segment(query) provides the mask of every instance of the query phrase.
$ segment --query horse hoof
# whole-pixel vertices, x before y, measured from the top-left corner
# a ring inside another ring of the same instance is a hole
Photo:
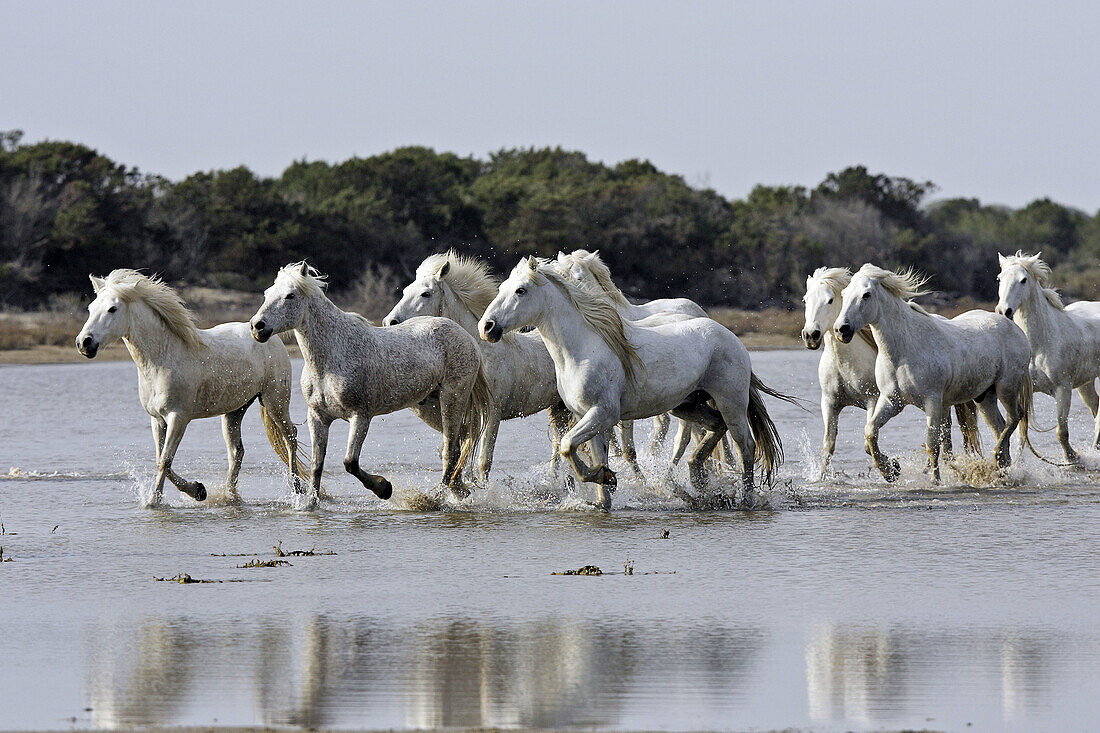
[[[391,483],[384,478],[381,478],[372,489],[378,498],[382,500],[389,500],[393,493],[393,488]]]
[[[470,490],[464,486],[458,485],[449,487],[450,490],[455,499],[460,501],[468,498],[471,494]]]
[[[193,491],[192,495],[195,500],[200,502],[206,500],[208,494],[204,485],[200,482],[195,482],[193,485]]]
[[[889,459],[886,466],[882,472],[885,480],[891,483],[897,481],[900,475],[900,463],[898,459]]]

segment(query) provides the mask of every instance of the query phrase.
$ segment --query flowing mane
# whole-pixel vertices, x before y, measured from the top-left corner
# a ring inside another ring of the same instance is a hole
[[[1039,286],[1048,303],[1059,310],[1064,310],[1065,306],[1059,292],[1051,284],[1052,271],[1048,264],[1041,259],[1041,252],[1034,255],[1025,255],[1020,249],[1013,255],[1008,256],[998,255],[1002,272],[1007,268],[1015,265],[1021,267]]]
[[[195,348],[203,346],[194,317],[178,293],[156,276],[148,276],[136,270],[124,268],[112,271],[97,289],[97,293],[109,290],[125,303],[142,302],[155,313],[168,330],[179,338],[189,347]]]
[[[576,265],[580,266],[593,277],[600,288],[615,304],[622,306],[632,305],[622,292],[614,283],[609,269],[599,256],[598,251],[590,254],[587,250],[579,249],[569,254],[559,254],[558,262],[567,268]]]
[[[929,290],[925,288],[928,278],[909,268],[899,272],[891,271],[868,263],[863,265],[857,274],[863,275],[876,281],[891,294],[907,303],[914,311],[931,317],[931,313],[918,304],[910,301],[914,298],[929,294]]]
[[[476,258],[460,255],[452,249],[445,253],[433,254],[426,258],[417,269],[415,275],[417,279],[437,277],[448,284],[461,304],[479,319],[498,292],[498,283],[490,273],[486,264]],[[449,264],[446,273],[440,275],[441,270]]]
[[[807,286],[814,282],[818,282],[830,288],[835,294],[839,294],[850,282],[852,278],[852,274],[848,268],[834,268],[820,267],[811,275],[807,278]]]
[[[323,294],[327,287],[326,276],[322,274],[315,268],[304,261],[300,261],[283,266],[276,275],[275,282],[288,281],[304,295],[310,297]]]
[[[585,321],[617,356],[623,367],[628,379],[633,380],[641,363],[636,351],[626,336],[624,322],[607,294],[576,283],[560,272],[553,261],[538,258],[524,258],[516,268],[530,268],[534,282],[541,284],[548,280],[563,292]]]

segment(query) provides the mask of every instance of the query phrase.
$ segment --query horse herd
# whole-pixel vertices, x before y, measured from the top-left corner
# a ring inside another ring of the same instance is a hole
[[[614,427],[619,426],[623,457],[639,477],[632,421],[655,417],[655,440],[664,440],[672,415],[679,420],[673,463],[694,443],[687,463],[693,494],[674,488],[690,506],[714,487],[709,459],[720,455],[741,469],[740,494],[711,497],[726,506],[754,507],[756,468],[769,485],[784,458],[782,444],[763,397],[798,402],[766,386],[754,372],[742,341],[688,299],[662,299],[634,305],[623,296],[598,254],[579,250],[552,260],[526,257],[498,284],[484,263],[452,252],[428,256],[380,327],[337,307],[327,296],[324,276],[304,261],[282,267],[252,320],[200,330],[179,295],[161,280],[125,268],[91,280],[96,294],[76,343],[81,354],[92,359],[103,346],[122,338],[138,368],[139,397],[152,422],[157,470],[152,502],[161,501],[165,479],[196,500],[207,498],[203,483],[185,480],[172,469],[173,458],[190,420],[221,415],[229,459],[226,493],[235,498],[243,453],[240,421],[257,399],[270,443],[288,466],[291,488],[312,508],[319,500],[330,424],[340,418],[351,424],[343,467],[384,501],[394,492],[387,478],[363,470],[359,460],[371,419],[406,407],[442,435],[442,485],[459,501],[469,496],[463,471],[475,452],[474,482],[487,481],[500,422],[548,411],[555,476],[568,465],[574,477],[596,485],[598,509],[609,510],[617,478],[607,462]],[[967,451],[980,452],[976,415],[981,414],[996,438],[993,454],[1001,469],[1010,463],[1009,440],[1018,425],[1025,446],[1034,389],[1055,396],[1058,438],[1068,462],[1078,460],[1067,435],[1070,392],[1076,389],[1097,420],[1092,444],[1100,447],[1100,418],[1095,380],[1100,373],[1100,303],[1081,302],[1066,306],[1050,284],[1051,270],[1037,255],[1000,256],[999,299],[995,313],[975,309],[951,319],[929,313],[911,300],[924,293],[925,280],[910,271],[892,272],[867,263],[855,274],[844,268],[820,268],[807,278],[803,340],[809,349],[824,348],[819,367],[823,423],[822,476],[828,473],[841,409],[850,406],[866,409],[865,448],[887,482],[897,480],[900,463],[882,452],[878,439],[882,426],[909,404],[925,411],[930,473],[940,481],[940,454],[951,450],[950,408],[955,407]],[[308,471],[299,454],[296,427],[290,416],[290,359],[278,334],[293,331],[305,362],[300,385],[307,405],[312,457]]]

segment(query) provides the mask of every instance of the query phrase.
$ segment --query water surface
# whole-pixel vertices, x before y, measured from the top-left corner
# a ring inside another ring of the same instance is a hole
[[[74,366],[0,367],[0,474],[1,546],[15,562],[0,564],[0,725],[7,729],[206,724],[398,729],[449,726],[533,726],[592,729],[803,729],[1086,730],[1094,728],[1100,688],[1100,490],[1100,453],[1085,451],[1086,472],[1055,468],[1028,456],[990,487],[989,472],[968,463],[933,488],[922,470],[923,418],[911,408],[885,428],[884,447],[903,457],[903,481],[887,487],[862,453],[862,412],[843,413],[834,481],[815,481],[821,417],[770,400],[789,458],[766,512],[687,512],[663,481],[665,456],[646,456],[644,486],[616,462],[622,485],[610,516],[584,510],[585,491],[571,495],[546,476],[546,420],[542,416],[503,425],[492,482],[464,506],[425,513],[400,508],[438,480],[437,436],[407,412],[374,421],[363,452],[364,465],[391,478],[403,499],[396,505],[379,501],[339,470],[347,426],[334,427],[326,487],[337,496],[313,513],[296,511],[255,413],[246,418],[242,506],[217,502],[226,462],[218,421],[192,423],[175,462],[182,475],[204,481],[215,497],[203,506],[166,487],[167,507],[142,508],[153,478],[150,422],[138,403],[133,364],[93,362]],[[817,403],[816,353],[754,352],[755,367],[769,384]],[[314,548],[337,554],[287,558],[289,567],[238,569],[252,559],[271,560],[278,543],[285,550]],[[1075,403],[1072,428],[1078,446],[1091,434],[1091,418]],[[552,575],[591,563],[606,572],[601,578]],[[187,585],[152,580],[181,574],[227,582]],[[1037,409],[1040,428],[1053,424],[1052,403],[1043,396]],[[1039,451],[1056,458],[1052,432],[1034,435]],[[294,417],[305,417],[300,394],[295,394]]]

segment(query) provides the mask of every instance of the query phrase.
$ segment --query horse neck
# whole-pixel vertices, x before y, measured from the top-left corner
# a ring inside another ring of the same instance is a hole
[[[134,302],[129,305],[130,322],[128,330],[123,337],[123,341],[140,371],[146,372],[176,361],[182,356],[187,348],[181,339],[169,330],[160,317],[142,302]]]
[[[886,303],[883,307],[883,313],[878,321],[869,326],[880,351],[893,363],[911,354],[914,348],[914,340],[918,338],[916,327],[919,318],[931,321],[929,316],[916,311],[905,302],[895,297],[885,298]],[[856,334],[853,340],[860,337]]]
[[[553,294],[551,302],[545,310],[539,321],[535,324],[559,372],[568,365],[591,355],[594,349],[605,351],[614,358],[610,348],[588,324],[580,313],[556,287],[550,286],[544,290]]]
[[[479,329],[480,314],[474,314],[456,297],[449,286],[444,288],[445,298],[443,315],[456,322],[476,339],[480,342]]]
[[[304,316],[301,323],[294,331],[297,343],[302,353],[304,361],[316,371],[325,371],[325,367],[331,358],[339,360],[339,354],[347,343],[347,315],[343,313],[322,293],[308,299]]]
[[[1028,289],[1028,294],[1017,311],[1019,318],[1018,324],[1033,345],[1043,342],[1052,332],[1054,323],[1062,318],[1066,317],[1065,313],[1048,302],[1039,285],[1035,284]]]

